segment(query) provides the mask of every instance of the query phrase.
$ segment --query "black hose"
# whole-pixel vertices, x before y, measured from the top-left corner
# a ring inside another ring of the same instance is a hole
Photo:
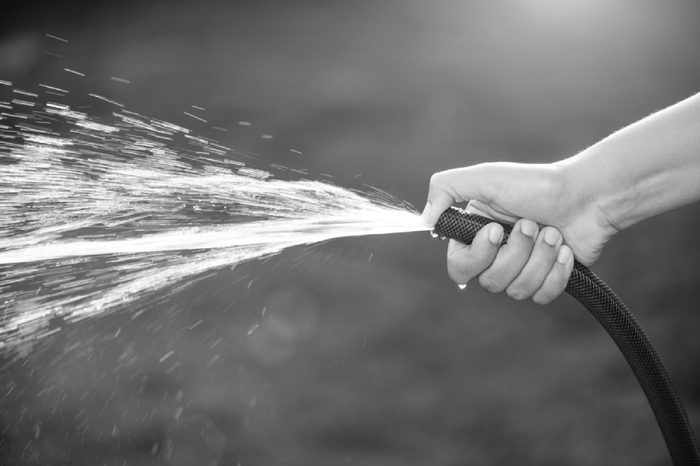
[[[700,459],[692,430],[683,405],[673,386],[669,376],[657,353],[634,316],[616,294],[600,279],[585,266],[575,260],[574,268],[565,290],[587,308],[609,334],[624,356],[644,391],[661,430],[674,465],[700,465]],[[434,228],[434,233],[440,236],[454,239],[469,245],[479,230],[494,220],[451,207],[440,216]],[[505,232],[503,242],[507,240],[512,227],[508,225],[503,225]]]

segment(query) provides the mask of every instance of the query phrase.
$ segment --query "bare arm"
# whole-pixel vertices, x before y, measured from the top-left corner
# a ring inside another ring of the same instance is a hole
[[[536,302],[547,303],[562,293],[572,267],[571,251],[584,264],[590,265],[598,258],[605,244],[615,233],[644,219],[700,200],[700,93],[624,128],[569,159],[550,164],[489,163],[450,170],[432,175],[424,217],[427,223],[434,224],[440,214],[454,202],[470,201],[470,209],[503,221],[518,222],[508,243],[499,249],[496,241],[488,241],[489,233],[497,235],[499,226],[486,226],[470,247],[451,241],[448,251],[448,271],[455,282],[465,283],[477,277],[484,288],[493,292],[504,291],[517,300],[532,297]],[[537,222],[537,229],[532,235],[529,221]],[[552,230],[561,235],[558,240]]]
[[[644,219],[700,200],[700,93],[645,118],[613,134],[573,157],[557,163],[564,171],[573,192],[578,193],[588,201],[597,203],[612,225],[618,230],[624,229]]]

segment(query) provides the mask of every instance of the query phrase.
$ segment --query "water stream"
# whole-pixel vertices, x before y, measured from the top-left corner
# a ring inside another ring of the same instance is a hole
[[[223,267],[274,254],[286,248],[341,237],[429,230],[412,207],[375,188],[360,192],[319,181],[300,179],[275,179],[269,172],[246,166],[238,152],[211,139],[195,135],[187,128],[129,111],[113,99],[90,93],[91,97],[113,107],[111,115],[99,118],[54,101],[62,90],[54,86],[40,86],[37,92],[17,90],[8,81],[0,81],[13,98],[0,101],[0,312],[0,350],[19,349],[60,330],[55,321],[72,322],[113,312],[124,306],[138,306],[142,299],[155,293],[173,293]],[[51,100],[39,93],[43,89],[50,93]]]

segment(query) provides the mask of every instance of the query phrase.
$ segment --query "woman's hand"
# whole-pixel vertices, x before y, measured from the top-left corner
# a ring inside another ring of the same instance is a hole
[[[470,247],[451,242],[448,252],[448,269],[452,278],[461,285],[478,276],[483,287],[491,291],[505,290],[513,298],[522,299],[532,296],[536,302],[548,303],[562,292],[572,268],[571,252],[583,264],[590,265],[599,257],[606,242],[618,231],[645,219],[700,200],[700,92],[620,130],[572,157],[553,164],[488,163],[436,173],[431,179],[428,200],[423,216],[427,224],[434,225],[440,214],[453,203],[470,201],[471,210],[502,221],[517,222],[508,243],[498,249],[501,226],[490,224],[481,230]],[[544,227],[534,230],[531,220]]]
[[[467,209],[471,212],[515,225],[507,243],[500,247],[503,231],[498,223],[488,224],[476,236],[472,244],[468,246],[453,240],[448,244],[447,265],[449,276],[462,286],[477,277],[481,287],[492,293],[505,291],[510,297],[520,300],[530,298],[541,304],[549,303],[563,292],[573,268],[574,256],[582,263],[590,265],[598,258],[604,245],[616,231],[588,195],[571,191],[577,183],[568,183],[566,170],[556,165],[538,165],[507,163],[490,163],[438,172],[431,178],[428,201],[422,217],[430,224],[435,224],[439,215],[453,203],[470,201]]]

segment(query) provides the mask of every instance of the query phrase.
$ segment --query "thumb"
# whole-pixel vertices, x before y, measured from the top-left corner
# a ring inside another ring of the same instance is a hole
[[[423,221],[430,225],[434,225],[441,214],[455,202],[462,202],[477,199],[487,202],[492,198],[493,190],[485,176],[486,166],[483,164],[453,169],[435,173],[430,180],[427,202],[422,214]]]

